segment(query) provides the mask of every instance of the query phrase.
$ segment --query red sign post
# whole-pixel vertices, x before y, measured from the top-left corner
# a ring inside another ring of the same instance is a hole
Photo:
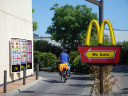
[[[118,63],[119,61],[120,56],[121,46],[99,46],[101,47],[97,46],[79,46],[78,49],[80,53],[81,57],[81,62],[84,63],[84,62],[89,63]]]

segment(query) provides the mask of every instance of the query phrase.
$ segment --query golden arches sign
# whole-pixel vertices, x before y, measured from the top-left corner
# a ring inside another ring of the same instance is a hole
[[[81,57],[81,62],[84,63],[101,64],[101,63],[105,64],[110,63],[110,64],[114,63],[118,63],[120,58],[121,48],[121,46],[114,46],[116,45],[115,38],[112,26],[109,20],[107,20],[107,19],[103,21],[101,25],[101,27],[100,27],[98,22],[96,20],[92,20],[89,25],[87,32],[87,34],[85,44],[87,46],[78,46],[78,49],[80,53]],[[103,32],[105,24],[108,24],[110,32],[111,38],[111,45],[113,46],[89,46],[90,42],[91,30],[94,23],[96,25],[97,33],[98,40],[98,44],[101,45],[103,44]]]
[[[88,46],[90,45],[90,42],[91,30],[94,23],[96,25],[97,33],[98,40],[98,44],[103,44],[103,32],[105,24],[108,24],[110,32],[111,40],[111,45],[115,45],[114,46],[116,45],[115,38],[112,26],[109,20],[107,19],[105,19],[102,23],[100,28],[99,24],[96,20],[92,20],[89,25],[87,32],[86,41],[85,40],[85,45]]]

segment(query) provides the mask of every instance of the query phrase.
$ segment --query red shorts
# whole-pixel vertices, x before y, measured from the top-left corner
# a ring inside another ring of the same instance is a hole
[[[62,73],[63,69],[64,69],[68,70],[69,68],[68,64],[66,63],[61,63],[59,67],[59,69]]]

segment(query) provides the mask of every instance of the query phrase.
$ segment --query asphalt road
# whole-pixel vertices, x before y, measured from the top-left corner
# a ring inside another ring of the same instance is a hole
[[[59,74],[55,72],[40,72],[40,74],[41,80],[39,81],[35,84],[23,89],[19,89],[19,93],[15,95],[12,96],[90,96],[90,89],[89,84],[94,83],[90,81],[90,79],[89,75],[76,74],[72,74],[70,78],[68,79],[66,83],[63,83],[59,80],[61,80]]]
[[[119,65],[114,68],[113,68],[113,71],[112,71],[114,73],[116,79],[118,79],[119,81],[117,81],[117,85],[119,88],[116,87],[113,88],[113,90],[115,94],[118,94],[120,96],[121,95],[121,96],[128,96],[128,64],[127,65]],[[120,95],[119,94],[120,94]]]
[[[20,88],[15,91],[11,92],[11,94],[9,93],[3,96],[90,96],[90,89],[89,84],[93,83],[93,81],[91,81],[89,75],[77,74],[72,74],[70,78],[68,79],[66,83],[62,83],[59,74],[56,72],[40,72],[40,75],[41,79],[35,83],[31,84],[28,87],[27,85],[24,87]],[[128,96],[128,65],[117,65],[119,66],[114,67],[112,73],[115,74],[115,78],[120,80],[117,83],[117,85],[120,87],[118,88],[114,87],[113,90],[113,95],[111,96]]]

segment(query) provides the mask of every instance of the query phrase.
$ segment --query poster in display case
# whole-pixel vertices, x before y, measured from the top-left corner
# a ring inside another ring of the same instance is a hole
[[[26,49],[26,39],[21,39],[20,42],[20,49],[21,61],[21,70],[23,70],[25,66],[25,70],[26,70],[27,58],[26,54],[27,56]]]
[[[14,72],[20,72],[21,65],[21,61],[20,58],[21,60],[20,55],[20,38],[11,38],[11,70],[12,74]]]
[[[32,69],[32,41],[31,40],[27,40],[27,69]]]

